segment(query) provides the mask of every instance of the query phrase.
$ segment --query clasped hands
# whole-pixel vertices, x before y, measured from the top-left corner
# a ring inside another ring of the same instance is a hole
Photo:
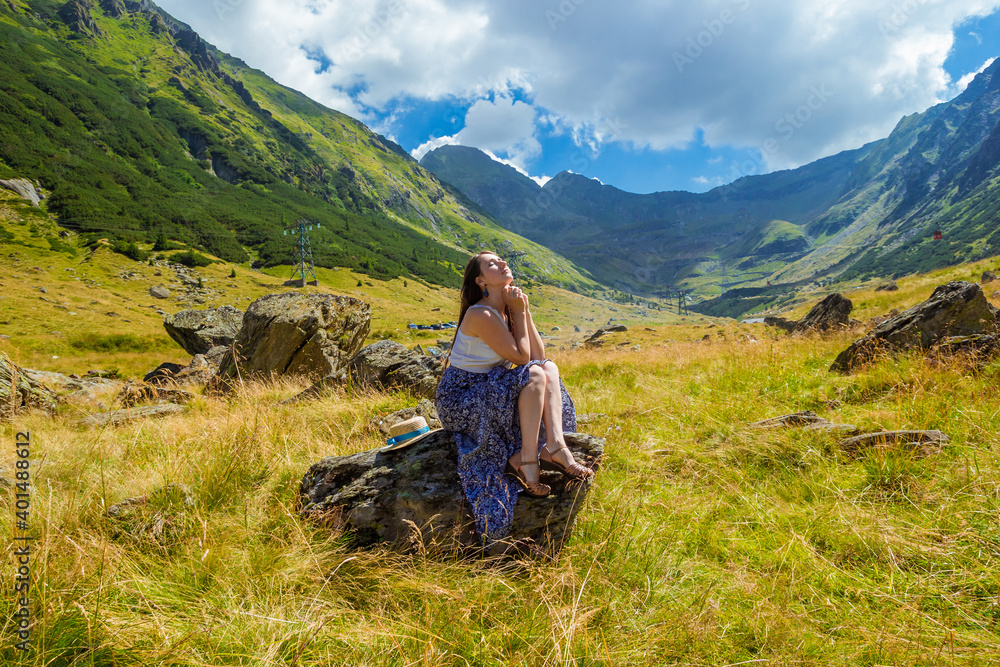
[[[513,285],[508,285],[503,288],[503,297],[505,306],[509,308],[511,312],[523,312],[528,310],[528,296],[517,287]]]

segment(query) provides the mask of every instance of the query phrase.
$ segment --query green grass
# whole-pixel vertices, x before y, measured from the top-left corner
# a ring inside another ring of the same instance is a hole
[[[856,333],[792,337],[758,326],[689,321],[647,330],[636,326],[597,350],[552,350],[579,413],[604,414],[581,429],[607,439],[607,458],[571,540],[558,561],[497,564],[349,549],[341,535],[303,521],[296,515],[298,482],[310,464],[325,456],[358,452],[380,444],[370,419],[417,401],[405,393],[334,394],[311,404],[279,405],[306,382],[253,385],[228,399],[199,395],[185,414],[106,429],[81,428],[75,418],[97,405],[65,404],[54,418],[28,414],[0,427],[0,440],[13,443],[14,431],[31,430],[34,450],[32,524],[36,533],[33,653],[21,657],[12,650],[11,624],[0,630],[0,658],[13,664],[326,665],[738,665],[986,665],[1000,661],[1000,481],[1000,415],[994,404],[1000,361],[977,371],[960,364],[931,365],[912,355],[888,360],[846,377],[825,370]],[[800,429],[758,430],[749,423],[805,408],[864,430],[934,428],[952,437],[944,452],[922,459],[891,452],[851,458],[829,436]],[[859,293],[863,314],[924,299],[934,284],[975,269],[960,267],[900,281],[899,293]],[[128,520],[110,520],[103,509],[173,482],[190,485],[194,505],[161,498]],[[0,578],[0,615],[11,618],[13,577]],[[0,518],[0,541],[10,545],[10,513]]]

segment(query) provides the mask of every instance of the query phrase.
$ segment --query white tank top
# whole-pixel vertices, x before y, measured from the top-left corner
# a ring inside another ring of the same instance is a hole
[[[453,347],[449,359],[449,364],[458,368],[475,373],[487,373],[494,367],[502,365],[509,368],[512,364],[497,353],[479,337],[464,334],[460,327],[457,332]],[[485,305],[474,305],[469,308],[485,307],[490,309],[500,317],[502,322],[503,318],[495,308]]]

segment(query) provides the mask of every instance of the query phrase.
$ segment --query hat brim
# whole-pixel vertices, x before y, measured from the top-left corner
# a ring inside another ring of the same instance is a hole
[[[377,450],[381,453],[396,451],[402,449],[415,445],[431,435],[439,432],[443,430],[442,428],[437,428],[410,439],[405,440],[401,442],[385,446]]]

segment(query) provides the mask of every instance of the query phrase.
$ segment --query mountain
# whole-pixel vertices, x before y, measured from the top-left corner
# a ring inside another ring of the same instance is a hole
[[[1,0],[0,15],[0,179],[23,178],[36,182],[47,194],[45,209],[90,244],[105,236],[126,245],[173,239],[230,261],[254,261],[261,265],[288,264],[295,254],[293,237],[282,232],[302,217],[321,225],[312,231],[312,251],[317,265],[350,267],[379,278],[410,275],[437,284],[454,284],[470,250],[487,247],[526,255],[519,268],[523,277],[589,291],[598,286],[563,258],[502,228],[485,212],[422,167],[393,142],[372,132],[360,122],[319,104],[212,47],[187,26],[146,0]]]
[[[736,284],[771,273],[774,268],[803,255],[810,245],[802,227],[833,205],[850,178],[856,165],[874,148],[874,144],[815,162],[798,169],[742,179],[730,185],[702,194],[677,191],[644,195],[629,193],[578,174],[562,172],[541,187],[512,168],[494,162],[474,148],[443,146],[425,155],[420,164],[466,194],[508,228],[557,251],[611,286],[650,293],[673,285],[701,285],[712,281]]]
[[[543,186],[471,148],[444,146],[425,155],[420,164],[466,194],[508,228],[555,249],[608,284],[643,293],[654,293],[668,287],[686,287],[711,296],[737,286],[763,286],[768,282],[796,285],[829,278],[908,274],[1000,252],[1000,191],[1000,58],[955,99],[902,119],[889,137],[800,167],[741,179],[705,193],[661,192],[645,195],[628,193],[578,174],[563,172]]]

